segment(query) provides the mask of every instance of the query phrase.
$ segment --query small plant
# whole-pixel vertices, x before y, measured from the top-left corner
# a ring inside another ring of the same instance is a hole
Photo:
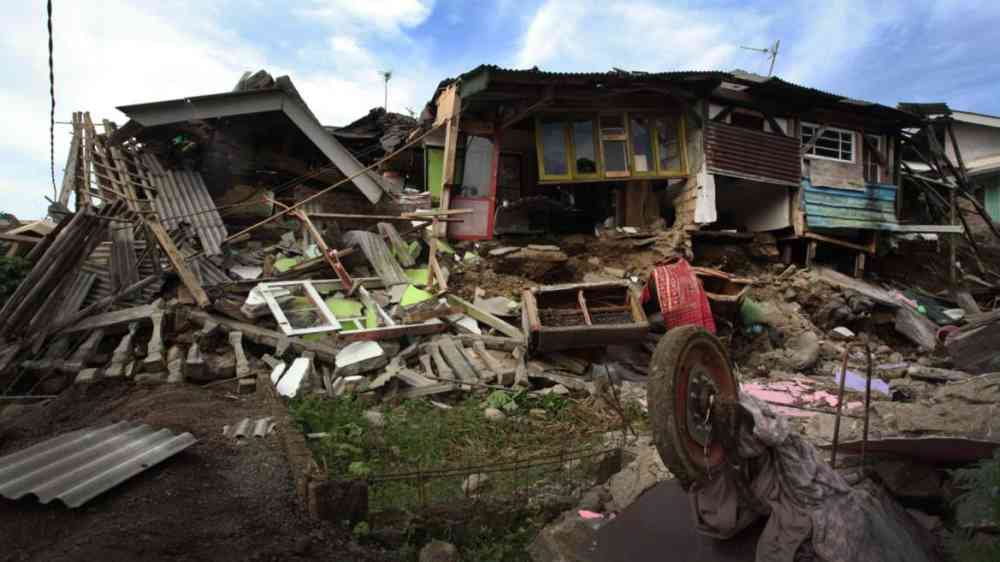
[[[3,306],[7,300],[14,292],[31,269],[31,264],[27,259],[15,256],[11,257],[0,256],[0,306]]]
[[[1000,560],[1000,541],[996,540],[984,541],[978,540],[972,535],[975,529],[1000,526],[1000,451],[992,459],[984,460],[970,468],[954,470],[952,474],[956,485],[963,491],[955,501],[956,523],[959,528],[950,542],[949,546],[956,559],[965,562],[984,562]]]

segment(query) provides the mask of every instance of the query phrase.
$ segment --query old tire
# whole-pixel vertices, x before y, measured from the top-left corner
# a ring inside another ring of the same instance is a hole
[[[683,326],[669,331],[659,342],[651,360],[649,380],[647,386],[649,415],[652,425],[654,442],[663,462],[685,489],[705,476],[724,461],[724,453],[721,444],[704,438],[704,431],[699,435],[701,442],[697,441],[698,428],[689,429],[689,409],[693,412],[706,410],[704,405],[699,411],[690,400],[689,386],[714,393],[716,398],[735,400],[738,394],[738,386],[730,368],[728,354],[717,338],[699,326]]]

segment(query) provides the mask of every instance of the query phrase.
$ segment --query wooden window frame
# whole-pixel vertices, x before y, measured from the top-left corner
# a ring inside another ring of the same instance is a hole
[[[567,133],[570,143],[570,173],[574,179],[585,179],[590,180],[603,178],[604,170],[604,162],[600,147],[599,122],[595,115],[587,114],[569,114],[566,118],[566,127]],[[576,155],[575,137],[573,129],[573,122],[580,121],[585,119],[589,118],[592,125],[592,139],[596,168],[595,173],[578,173],[576,167],[577,160]]]
[[[865,140],[872,142],[875,150],[881,152],[883,143],[883,136],[869,133],[864,133],[864,137],[862,147],[862,175],[865,179],[866,184],[870,181],[865,177],[868,173],[868,166],[873,165],[876,172],[876,179],[870,183],[881,184],[886,176],[886,171],[883,166],[879,163],[879,159],[872,155],[870,163],[865,161],[865,156],[868,152],[868,148],[864,141]]]
[[[291,336],[341,330],[341,324],[327,306],[324,300],[314,286],[311,280],[303,281],[293,281],[260,283],[258,287],[279,327],[285,334]],[[319,311],[319,316],[326,321],[324,325],[307,328],[293,328],[284,311],[272,292],[276,288],[298,286],[303,288],[306,295],[312,303],[314,308]]]
[[[540,183],[579,182],[607,180],[674,178],[689,176],[686,137],[686,120],[684,116],[661,112],[622,112],[548,114],[535,116],[535,141]],[[561,119],[567,151],[567,174],[546,174],[544,166],[544,146],[542,142],[541,124],[543,120],[554,119]],[[576,169],[576,149],[572,123],[589,117],[593,125],[593,139],[597,161],[597,172],[590,174],[578,173]],[[634,116],[640,116],[649,120],[654,162],[648,172],[636,172],[634,165],[634,148],[631,136],[631,120]],[[666,170],[661,165],[658,120],[669,118],[677,124],[670,134],[676,135],[679,146],[680,169]],[[608,171],[605,141],[625,142],[626,171]],[[623,125],[623,133],[605,134],[603,124],[606,117],[621,117]]]
[[[597,115],[598,131],[598,137],[600,149],[601,162],[599,167],[603,172],[604,177],[613,179],[628,178],[633,176],[632,165],[632,152],[630,136],[629,117],[626,112],[614,113],[606,112]],[[604,144],[605,141],[609,141],[616,142],[620,141],[625,143],[625,156],[626,170],[622,171],[609,171],[606,166],[607,161]],[[603,122],[605,118],[612,116],[622,116],[623,132],[619,134],[613,134],[605,135],[604,130]]]
[[[543,120],[548,119],[555,120],[555,116],[548,116],[538,115],[535,119],[535,139],[538,163],[539,181],[563,181],[572,180],[574,167],[573,157],[572,140],[567,120],[565,116],[559,115],[559,121],[562,126],[563,137],[566,151],[566,174],[554,174],[546,173],[544,159],[544,146],[542,140],[542,124]]]
[[[799,132],[799,138],[803,145],[809,142],[805,140],[803,128],[806,127],[813,129],[813,135],[824,128],[823,134],[830,132],[834,132],[839,134],[846,133],[850,135],[851,143],[851,157],[849,160],[816,154],[815,151],[817,147],[815,142],[802,156],[805,158],[826,160],[836,162],[847,164],[853,164],[857,163],[858,157],[858,153],[857,149],[858,145],[857,131],[824,125],[804,121],[800,123]],[[837,152],[842,152],[843,139],[837,139],[841,146]]]

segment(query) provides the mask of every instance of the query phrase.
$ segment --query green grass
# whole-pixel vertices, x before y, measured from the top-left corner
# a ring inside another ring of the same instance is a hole
[[[309,441],[319,463],[333,479],[358,478],[449,469],[490,472],[491,487],[501,496],[523,489],[557,472],[565,472],[559,464],[494,473],[474,467],[524,461],[540,457],[557,457],[568,452],[591,448],[604,449],[603,434],[620,428],[620,421],[610,416],[596,416],[586,405],[554,395],[536,396],[527,394],[498,391],[481,398],[469,397],[445,411],[422,399],[405,401],[393,408],[375,406],[355,397],[331,399],[311,397],[293,402],[291,412],[305,433],[327,432],[327,437]],[[373,508],[409,507],[418,503],[434,503],[463,497],[461,486],[464,475],[425,479],[421,488],[414,478],[387,480],[377,478],[372,490]],[[373,427],[363,417],[365,410],[378,408],[385,416],[385,426]],[[507,411],[507,418],[499,422],[488,420],[483,413],[484,405]],[[543,409],[546,413],[544,418],[527,415],[531,409]]]
[[[621,431],[621,418],[608,408],[596,407],[591,399],[580,401],[550,394],[542,396],[519,392],[499,391],[464,399],[445,411],[422,399],[404,401],[392,407],[352,396],[333,399],[311,397],[294,401],[290,408],[301,429],[308,433],[327,432],[327,437],[309,442],[318,461],[333,479],[370,479],[369,504],[373,527],[408,528],[408,544],[396,554],[402,560],[416,560],[419,547],[433,537],[458,545],[463,560],[491,562],[519,562],[529,560],[526,549],[537,533],[558,511],[551,511],[574,490],[592,486],[600,456],[567,462],[559,454],[590,449],[598,451],[615,446],[605,442],[605,433]],[[487,472],[490,482],[483,493],[468,498],[461,488],[467,472]],[[385,475],[431,471],[454,468],[460,474],[438,477],[385,479]],[[550,464],[496,472],[495,465],[540,458],[552,459]],[[635,405],[624,404],[624,410],[635,428],[645,426],[644,417]],[[374,427],[362,415],[371,408],[385,415],[385,426]],[[489,421],[482,410],[488,406],[507,412],[506,420]],[[414,528],[406,517],[396,523],[392,515],[402,512],[420,513],[419,521]],[[531,409],[545,410],[545,417],[529,416]]]

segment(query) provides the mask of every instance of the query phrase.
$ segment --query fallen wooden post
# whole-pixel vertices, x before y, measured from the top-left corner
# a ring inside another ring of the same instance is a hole
[[[447,301],[451,304],[460,308],[469,316],[495,329],[509,337],[518,339],[523,342],[526,339],[524,333],[519,329],[496,316],[477,307],[471,303],[455,295],[447,295]]]

